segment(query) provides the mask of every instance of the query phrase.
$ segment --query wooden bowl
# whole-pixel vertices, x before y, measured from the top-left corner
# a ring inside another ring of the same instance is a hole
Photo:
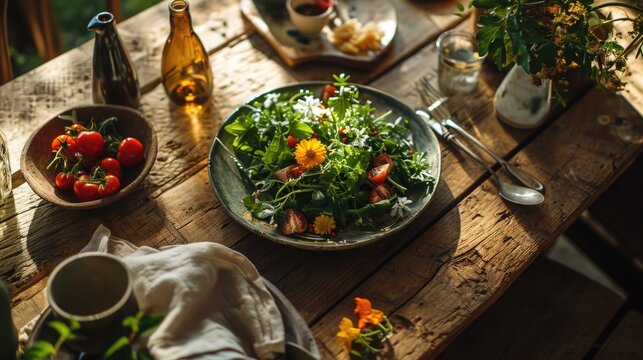
[[[152,168],[157,156],[157,137],[152,125],[137,111],[127,107],[112,105],[89,105],[68,109],[60,114],[70,114],[75,111],[80,122],[85,123],[92,119],[99,121],[111,116],[117,116],[116,129],[122,137],[133,137],[141,141],[145,150],[144,162],[132,168],[123,168],[123,175],[121,181],[121,188],[117,193],[101,199],[89,201],[81,201],[76,198],[72,191],[63,191],[56,188],[54,184],[54,179],[57,171],[45,168],[53,158],[50,148],[52,142],[56,136],[64,133],[64,127],[70,125],[69,121],[61,119],[56,115],[31,135],[24,147],[21,156],[21,170],[28,184],[37,195],[46,200],[67,209],[88,209],[100,207],[114,202],[125,196],[142,181]]]

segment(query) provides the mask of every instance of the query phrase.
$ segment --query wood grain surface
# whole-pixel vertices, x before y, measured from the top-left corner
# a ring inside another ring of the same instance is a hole
[[[0,209],[0,278],[8,283],[13,295],[13,317],[20,327],[43,309],[46,278],[56,264],[82,248],[99,222],[105,224],[117,235],[140,245],[156,247],[200,241],[215,241],[239,250],[253,261],[261,273],[283,291],[310,324],[327,358],[343,355],[334,337],[340,317],[351,313],[354,295],[371,297],[375,306],[390,314],[397,330],[392,340],[398,357],[435,356],[451,339],[493,303],[539,253],[628,166],[641,150],[640,137],[623,135],[621,119],[628,119],[633,130],[643,129],[640,116],[627,102],[642,110],[640,76],[634,77],[635,89],[624,97],[599,93],[580,83],[571,90],[569,109],[555,109],[551,123],[528,132],[505,127],[496,120],[491,98],[503,76],[487,64],[476,93],[448,101],[457,121],[495,151],[539,176],[548,186],[546,203],[532,209],[509,205],[498,198],[495,186],[475,163],[443,146],[443,175],[429,209],[401,235],[364,248],[338,253],[317,253],[280,246],[250,234],[230,218],[211,191],[207,176],[207,154],[214,135],[229,112],[257,92],[298,80],[325,79],[345,69],[330,65],[310,64],[289,70],[272,49],[241,19],[236,1],[191,1],[194,25],[211,55],[215,86],[212,102],[196,114],[170,104],[158,80],[159,53],[167,33],[167,10],[162,3],[125,22],[119,27],[139,71],[145,93],[140,109],[156,128],[159,146],[157,162],[141,186],[125,199],[101,209],[81,212],[64,211],[40,199],[17,177],[13,196]],[[11,139],[11,153],[19,152],[30,129],[65,107],[90,101],[91,41],[0,88],[0,127]],[[373,71],[352,72],[353,80],[371,85],[393,94],[412,106],[421,106],[415,83],[422,75],[435,81],[438,56],[432,42],[438,34],[462,20],[452,16],[454,2],[410,2],[402,0],[393,2],[402,21],[391,52]],[[608,114],[613,121],[603,125],[596,121],[598,114]],[[136,20],[142,17],[159,26],[151,30]]]
[[[455,340],[440,356],[441,360],[473,359],[482,354],[489,359],[581,359],[590,351],[594,343],[623,304],[625,300],[607,288],[565,266],[544,257],[538,257],[497,302],[459,336]]]

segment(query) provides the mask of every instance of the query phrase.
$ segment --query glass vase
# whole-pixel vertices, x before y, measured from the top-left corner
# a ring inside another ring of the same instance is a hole
[[[175,103],[179,105],[194,104],[202,104],[211,97],[213,86],[213,78],[208,55],[202,43],[192,28],[188,2],[184,0],[174,0],[169,3],[171,31],[163,50],[162,61],[162,82],[167,95]]]
[[[12,187],[12,175],[10,166],[9,149],[8,150],[9,144],[4,134],[0,130],[0,204],[4,203],[5,200],[11,195]]]

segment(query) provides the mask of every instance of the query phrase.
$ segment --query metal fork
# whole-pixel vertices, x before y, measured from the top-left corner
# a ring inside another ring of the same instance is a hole
[[[427,78],[423,77],[419,80],[418,92],[422,99],[426,104],[430,104],[428,108],[429,113],[440,121],[443,126],[454,130],[463,136],[466,140],[479,148],[488,154],[496,161],[502,165],[514,178],[524,185],[540,192],[544,192],[545,188],[544,184],[531,174],[509,163],[489,149],[477,139],[462,128],[451,119],[451,114],[444,104],[446,97],[441,95],[437,89],[431,85]]]

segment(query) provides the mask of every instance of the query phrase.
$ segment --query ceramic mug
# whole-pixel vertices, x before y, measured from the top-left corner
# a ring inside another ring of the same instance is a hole
[[[315,0],[287,0],[286,4],[289,16],[295,27],[303,34],[312,36],[319,34],[324,27],[328,24],[331,15],[333,11],[333,7],[332,2],[328,9],[321,13],[316,15],[306,15],[297,11],[298,8],[302,6],[317,6]]]
[[[119,337],[126,334],[125,328],[121,326],[122,319],[137,312],[137,306],[133,291],[133,281],[131,273],[127,266],[116,256],[109,254],[97,252],[88,252],[73,256],[65,260],[54,269],[48,281],[47,292],[49,303],[56,317],[69,321],[73,318],[80,323],[80,329],[76,331],[83,338],[66,343],[75,349],[90,354],[102,353]]]

